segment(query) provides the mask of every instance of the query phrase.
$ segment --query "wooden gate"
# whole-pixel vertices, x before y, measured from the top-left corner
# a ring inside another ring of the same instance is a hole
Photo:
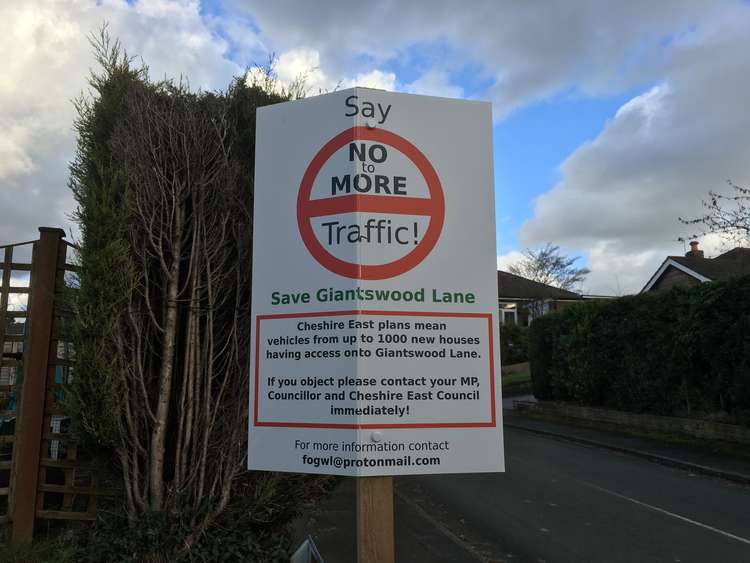
[[[72,315],[66,295],[69,278],[74,275],[75,267],[67,262],[72,245],[64,240],[64,230],[53,228],[40,228],[39,240],[0,246],[0,386],[0,522],[10,526],[10,538],[15,543],[29,543],[33,538],[35,523],[46,520],[94,520],[99,496],[113,496],[115,490],[100,488],[98,480],[100,474],[78,448],[68,431],[69,421],[61,407],[65,385],[72,379],[74,355],[69,328]]]

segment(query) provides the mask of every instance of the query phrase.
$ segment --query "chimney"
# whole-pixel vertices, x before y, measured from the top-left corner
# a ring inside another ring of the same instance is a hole
[[[699,258],[704,258],[704,252],[699,249],[699,241],[692,241],[688,244],[690,244],[690,249],[685,255],[686,257]]]

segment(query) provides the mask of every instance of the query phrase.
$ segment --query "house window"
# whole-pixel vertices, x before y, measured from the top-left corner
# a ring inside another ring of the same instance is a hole
[[[517,308],[516,303],[510,302],[499,302],[499,318],[501,325],[510,324],[518,324],[519,318],[518,319]]]
[[[523,326],[527,327],[530,326],[531,321],[532,319],[531,315],[527,312],[528,313],[521,317],[522,321],[519,326]]]
[[[517,324],[517,312],[514,308],[513,310],[502,310],[502,324]]]

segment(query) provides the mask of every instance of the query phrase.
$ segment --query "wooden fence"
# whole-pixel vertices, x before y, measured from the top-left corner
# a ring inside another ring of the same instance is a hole
[[[35,524],[63,520],[91,520],[95,518],[98,498],[115,494],[101,479],[103,475],[79,448],[68,432],[69,421],[61,407],[65,385],[73,378],[75,352],[70,341],[70,308],[66,306],[66,287],[76,268],[67,262],[73,245],[64,240],[64,230],[41,227],[39,240],[0,246],[0,431],[0,523],[10,527],[8,535],[14,543],[28,543],[33,539]]]

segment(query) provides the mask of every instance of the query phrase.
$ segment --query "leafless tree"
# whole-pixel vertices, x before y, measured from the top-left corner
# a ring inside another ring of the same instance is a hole
[[[125,96],[127,116],[113,134],[112,145],[127,180],[127,199],[131,223],[127,235],[131,264],[121,272],[129,288],[125,315],[115,321],[116,364],[122,376],[121,412],[112,414],[118,417],[122,439],[118,452],[122,467],[128,512],[133,518],[141,512],[189,508],[194,532],[185,542],[188,547],[229,503],[232,481],[244,465],[248,386],[250,233],[251,227],[249,181],[242,183],[240,169],[230,157],[233,137],[226,102],[219,96],[191,94],[184,83],[137,87]]]
[[[574,265],[579,257],[569,257],[561,254],[559,246],[548,243],[537,250],[529,248],[523,251],[523,258],[507,268],[512,273],[527,278],[527,279],[566,290],[570,290],[585,279],[590,270],[586,268],[578,268]]]
[[[720,234],[726,242],[734,246],[748,246],[750,242],[750,189],[741,187],[728,180],[728,183],[733,192],[730,196],[712,191],[708,191],[708,199],[701,202],[706,212],[702,216],[692,219],[678,218],[684,225],[696,225],[700,229],[699,233],[691,234],[692,238],[708,234]]]

